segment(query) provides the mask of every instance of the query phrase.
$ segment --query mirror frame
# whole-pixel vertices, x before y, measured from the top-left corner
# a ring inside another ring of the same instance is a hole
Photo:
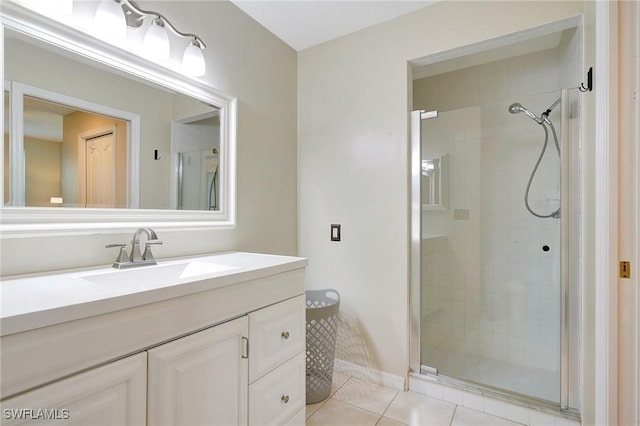
[[[206,84],[154,63],[94,37],[75,28],[41,15],[21,5],[7,1],[2,4],[1,17],[0,81],[4,81],[4,48],[5,30],[14,31],[78,55],[85,60],[89,60],[123,73],[187,95],[219,108],[220,126],[220,191],[221,209],[216,211],[179,211],[166,209],[98,209],[46,207],[41,208],[3,206],[0,210],[0,238],[12,238],[109,233],[128,233],[142,226],[149,226],[166,230],[173,229],[223,229],[236,228],[236,151],[237,99],[219,92]],[[0,167],[4,168],[3,151],[0,151]],[[0,199],[4,200],[4,189],[0,187]],[[4,103],[0,103],[0,112],[4,113]],[[0,123],[0,129],[4,135],[4,123]]]
[[[449,196],[448,191],[449,183],[448,170],[449,154],[447,153],[428,159],[421,160],[421,162],[426,161],[432,161],[438,159],[439,165],[437,172],[439,178],[437,187],[439,202],[435,203],[426,203],[423,199],[422,207],[423,211],[437,210],[442,211],[446,211],[448,208],[448,204]]]

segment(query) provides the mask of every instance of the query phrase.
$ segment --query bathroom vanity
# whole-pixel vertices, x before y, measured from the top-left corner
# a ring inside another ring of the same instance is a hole
[[[231,252],[207,256],[162,261],[158,265],[126,270],[108,268],[67,271],[53,274],[16,277],[1,281],[0,355],[2,423],[13,424],[30,418],[67,420],[76,424],[152,425],[159,424],[305,424],[305,304],[303,278],[306,259],[293,257]]]

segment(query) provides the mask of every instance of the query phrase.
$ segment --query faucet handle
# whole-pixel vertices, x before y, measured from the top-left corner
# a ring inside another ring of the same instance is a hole
[[[105,248],[109,248],[118,247],[120,248],[119,253],[113,265],[114,267],[118,267],[117,265],[124,263],[128,261],[128,257],[125,250],[126,244],[123,244],[116,243],[112,244],[109,244],[105,245]]]
[[[147,262],[151,262],[156,263],[155,259],[151,251],[151,245],[160,245],[164,243],[160,240],[154,239],[152,240],[147,240],[145,244],[145,250],[142,256],[142,259]]]

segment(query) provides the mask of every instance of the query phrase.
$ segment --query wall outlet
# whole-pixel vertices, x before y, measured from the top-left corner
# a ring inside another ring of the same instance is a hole
[[[468,209],[454,209],[454,219],[457,220],[469,220],[470,212]]]

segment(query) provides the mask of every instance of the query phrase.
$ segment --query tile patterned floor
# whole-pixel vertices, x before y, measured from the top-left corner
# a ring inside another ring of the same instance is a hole
[[[330,397],[319,403],[306,406],[306,426],[322,425],[333,426],[401,426],[405,425],[430,426],[521,426],[519,424],[475,410],[413,392],[404,392],[334,372],[333,385]]]

